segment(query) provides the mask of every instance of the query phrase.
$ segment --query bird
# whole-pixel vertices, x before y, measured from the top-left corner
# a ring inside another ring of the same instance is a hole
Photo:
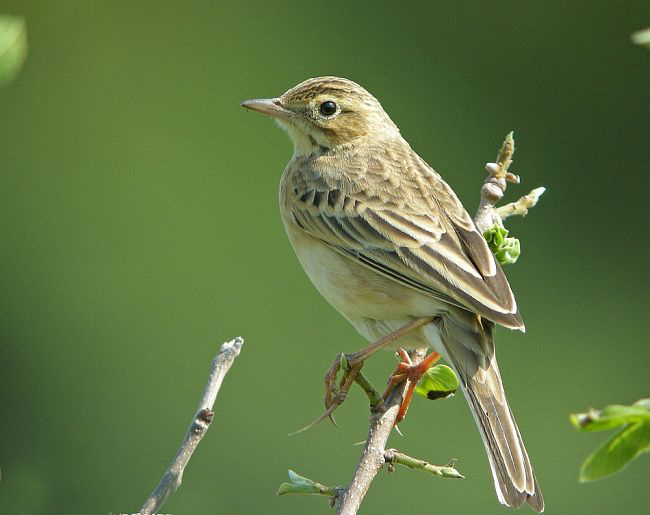
[[[495,325],[524,332],[524,325],[513,292],[500,266],[474,222],[448,183],[411,148],[378,100],[359,84],[344,78],[326,76],[305,80],[278,97],[243,101],[241,106],[272,117],[289,135],[295,151],[284,170],[280,185],[280,211],[285,230],[301,265],[320,294],[370,342],[377,341],[420,317],[431,317],[430,321],[392,342],[393,348],[432,349],[441,355],[455,371],[482,438],[486,450],[499,502],[515,508],[527,503],[535,512],[543,512],[544,500],[523,441],[505,396],[493,342]]]

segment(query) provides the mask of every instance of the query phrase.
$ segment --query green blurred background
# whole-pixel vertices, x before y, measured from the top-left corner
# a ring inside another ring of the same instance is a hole
[[[499,330],[498,352],[506,387],[547,501],[547,514],[647,514],[648,456],[642,457],[617,476],[587,485],[577,483],[579,464],[607,435],[576,433],[568,422],[568,413],[611,403],[629,403],[649,394],[648,289],[648,200],[650,52],[629,42],[629,34],[650,24],[648,2],[494,2],[444,1],[413,3],[287,2],[2,1],[1,12],[26,16],[31,50],[21,76],[0,91],[0,224],[1,228],[0,349],[0,513],[9,515],[133,513],[155,486],[186,429],[219,343],[241,334],[247,341],[218,398],[214,424],[186,472],[184,485],[162,509],[168,514],[249,513],[280,514],[331,513],[322,498],[273,496],[288,467],[329,485],[347,482],[367,429],[367,403],[357,390],[338,412],[339,429],[325,423],[299,436],[286,436],[321,412],[322,375],[337,352],[357,350],[363,343],[350,326],[320,298],[298,265],[281,226],[277,204],[279,176],[292,151],[288,138],[268,120],[238,107],[243,98],[276,96],[305,78],[333,73],[358,81],[378,97],[413,147],[448,180],[471,212],[476,207],[485,162],[493,159],[505,133],[514,128],[517,144],[514,169],[524,184],[508,189],[511,200],[537,186],[547,186],[547,193],[526,219],[509,222],[510,232],[522,240],[523,257],[507,270],[527,324],[526,335]],[[406,470],[378,476],[360,513],[509,513],[496,500],[481,440],[462,396],[441,403],[417,399],[392,446],[442,465],[455,456],[465,481],[444,481]],[[395,363],[388,352],[367,364],[369,376],[380,386]]]

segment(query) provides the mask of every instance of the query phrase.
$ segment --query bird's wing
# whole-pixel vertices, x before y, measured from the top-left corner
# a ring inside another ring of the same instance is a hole
[[[398,282],[425,292],[434,297],[469,310],[507,327],[521,329],[523,324],[508,282],[484,239],[452,190],[437,173],[409,148],[404,154],[395,156],[382,149],[343,161],[347,167],[344,173],[326,156],[303,163],[297,163],[287,177],[286,194],[292,197],[287,205],[295,223],[304,231],[346,256]]]

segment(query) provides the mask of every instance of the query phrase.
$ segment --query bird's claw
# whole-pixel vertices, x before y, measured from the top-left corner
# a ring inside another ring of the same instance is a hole
[[[336,422],[333,416],[333,412],[344,402],[350,389],[363,365],[363,361],[358,361],[354,359],[354,355],[347,355],[343,353],[339,353],[336,357],[332,365],[324,376],[325,392],[324,398],[325,410],[318,418],[303,428],[290,434],[293,435],[303,432],[315,426],[327,418],[336,426]],[[344,370],[340,380],[337,385],[337,377],[340,370]]]

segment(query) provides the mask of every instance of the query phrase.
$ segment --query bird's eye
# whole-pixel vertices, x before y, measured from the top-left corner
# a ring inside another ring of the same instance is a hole
[[[336,103],[332,101],[325,101],[320,105],[319,110],[322,115],[327,116],[331,116],[336,113],[337,107]]]

